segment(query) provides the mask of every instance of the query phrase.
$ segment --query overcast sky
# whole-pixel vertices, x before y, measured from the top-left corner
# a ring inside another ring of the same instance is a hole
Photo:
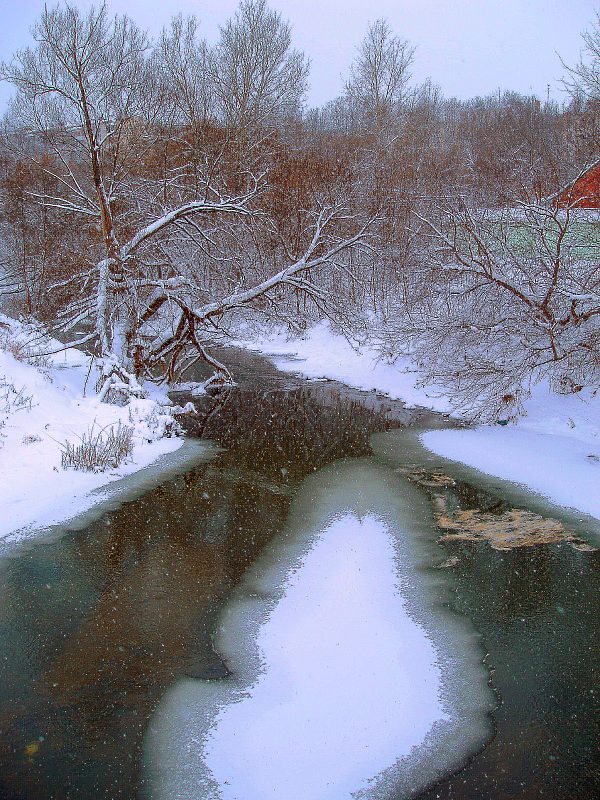
[[[564,72],[559,56],[569,65],[578,61],[582,31],[591,28],[599,4],[591,0],[273,0],[270,4],[292,23],[295,46],[310,57],[312,65],[309,105],[320,105],[339,94],[353,57],[369,22],[385,16],[397,35],[407,39],[417,48],[413,70],[414,81],[421,82],[428,78],[440,86],[445,96],[467,98],[508,89],[545,98],[549,84],[552,98],[563,100],[559,81]],[[219,28],[235,11],[237,0],[112,0],[107,4],[113,13],[126,13],[155,35],[174,13],[195,14],[200,21],[202,34],[210,43],[217,40]],[[0,0],[0,59],[7,60],[15,50],[31,43],[29,29],[43,10],[45,0]],[[0,82],[0,112],[4,112],[11,89]],[[70,0],[76,5],[86,9],[92,4],[91,0]]]

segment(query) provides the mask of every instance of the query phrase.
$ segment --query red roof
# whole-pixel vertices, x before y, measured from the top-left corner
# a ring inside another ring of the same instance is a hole
[[[600,208],[600,161],[589,168],[583,173],[573,182],[563,190],[559,194],[556,202],[559,207],[596,208]]]

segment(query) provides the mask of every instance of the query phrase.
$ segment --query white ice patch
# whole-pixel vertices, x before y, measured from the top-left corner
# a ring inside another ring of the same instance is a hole
[[[182,680],[172,687],[159,706],[146,736],[146,768],[151,800],[217,798],[225,800],[340,800],[354,796],[385,797],[392,790],[410,793],[454,766],[489,734],[485,716],[491,705],[486,673],[472,633],[440,606],[435,584],[439,575],[421,578],[414,540],[424,533],[419,528],[421,513],[401,512],[404,500],[397,475],[364,459],[335,464],[309,479],[297,498],[286,530],[279,541],[251,568],[223,616],[216,643],[233,675],[220,681]],[[426,593],[429,580],[434,598],[415,608]]]
[[[224,798],[258,800],[270,797],[303,800],[348,797],[373,777],[422,742],[436,720],[446,718],[439,701],[440,677],[433,647],[422,628],[409,617],[397,587],[394,551],[386,525],[375,517],[346,516],[333,522],[321,535],[297,571],[291,575],[284,594],[259,631],[258,644],[265,670],[249,692],[249,696],[222,709],[208,738],[203,756]]]

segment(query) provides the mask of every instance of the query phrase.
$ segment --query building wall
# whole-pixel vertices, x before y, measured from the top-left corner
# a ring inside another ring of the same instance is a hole
[[[560,194],[558,204],[561,206],[574,205],[579,208],[600,208],[600,163],[591,168],[575,182],[572,186],[565,190]]]

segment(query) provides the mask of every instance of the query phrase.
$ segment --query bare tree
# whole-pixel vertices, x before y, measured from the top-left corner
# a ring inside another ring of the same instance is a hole
[[[388,334],[390,352],[404,347],[421,366],[427,382],[435,384],[449,394],[456,407],[487,419],[507,418],[517,412],[530,384],[546,377],[556,391],[572,392],[600,381],[600,274],[595,253],[599,240],[594,226],[577,224],[572,209],[558,209],[524,203],[513,209],[489,211],[449,202],[425,213],[416,212],[423,247],[413,272],[407,274],[403,300]]]
[[[29,315],[47,318],[56,308],[48,296],[47,291],[49,281],[61,271],[62,265],[56,257],[56,242],[61,236],[61,250],[68,250],[76,237],[70,236],[60,223],[60,217],[55,211],[31,200],[31,194],[43,192],[49,194],[56,190],[56,183],[33,163],[11,159],[7,174],[1,182],[0,197],[0,242],[4,251],[0,254],[0,293],[17,301],[17,308]]]
[[[582,35],[584,46],[579,63],[572,68],[563,62],[563,66],[568,70],[569,76],[564,82],[567,89],[574,95],[582,95],[596,102],[600,102],[600,13],[596,11],[596,19],[590,31],[586,31]]]
[[[191,16],[185,19],[179,14],[171,20],[170,28],[163,29],[153,56],[156,69],[162,80],[162,89],[175,114],[176,120],[194,127],[207,122],[213,117],[215,100],[214,86],[211,78],[209,49],[205,40],[198,37],[198,23],[195,17]]]
[[[464,151],[468,180],[474,192],[484,197],[486,205],[503,206],[511,204],[515,198],[522,202],[534,197],[539,201],[550,194],[560,183],[564,184],[574,169],[565,140],[564,119],[555,105],[548,103],[543,105],[536,96],[524,96],[514,92],[506,92],[501,95],[491,95],[462,103],[457,132]]]
[[[284,300],[286,294],[302,294],[309,298],[323,314],[333,302],[320,273],[330,276],[330,283],[334,286],[346,278],[358,253],[368,246],[374,219],[360,220],[359,215],[351,215],[344,206],[323,205],[319,210],[305,212],[301,251],[295,252],[284,245],[272,255],[287,264],[273,273],[270,259],[259,243],[253,249],[248,241],[235,259],[241,266],[234,290],[229,294],[220,293],[207,301],[206,285],[199,280],[194,266],[180,262],[180,274],[166,281],[155,281],[152,299],[140,321],[140,330],[146,342],[145,370],[151,375],[160,367],[162,379],[171,381],[199,359],[206,360],[216,371],[210,382],[220,385],[232,381],[227,368],[206,351],[206,342],[218,341],[228,335],[229,326],[242,309],[251,308],[263,317],[282,321],[294,328],[295,310],[286,307]],[[223,259],[215,255],[222,265]]]
[[[357,110],[363,122],[367,126],[375,133],[380,133],[386,125],[394,118],[404,98],[407,84],[410,78],[409,69],[414,57],[414,48],[410,47],[407,41],[393,35],[387,19],[379,19],[370,25],[353,64],[346,90],[350,102]]]
[[[201,358],[213,366],[221,383],[230,379],[227,369],[208,353],[206,344],[227,333],[226,323],[241,309],[252,305],[265,312],[278,306],[287,292],[301,293],[321,304],[326,298],[312,278],[320,269],[347,270],[346,258],[366,241],[369,221],[343,210],[335,201],[315,206],[315,211],[299,211],[305,220],[292,248],[257,203],[264,186],[261,178],[246,174],[244,191],[233,195],[224,190],[214,162],[199,168],[177,116],[168,124],[173,107],[196,117],[199,94],[182,74],[195,59],[195,24],[176,21],[170,34],[164,34],[154,58],[149,58],[146,37],[125,17],[108,18],[105,5],[83,16],[78,9],[68,5],[45,12],[34,31],[37,47],[18,53],[10,64],[2,64],[2,76],[20,89],[13,111],[14,130],[27,134],[19,156],[32,162],[52,183],[36,194],[37,201],[81,232],[85,258],[63,279],[55,280],[50,291],[65,294],[56,325],[64,337],[83,327],[82,333],[64,345],[97,346],[102,371],[98,385],[100,398],[143,392],[139,378],[176,378],[194,359]],[[286,64],[304,64],[301,58],[271,60],[272,69],[260,83],[256,109],[267,115],[254,117],[254,123],[264,123],[286,98],[298,97],[298,85],[285,93],[278,82],[297,73],[284,70]],[[279,38],[279,55],[283,58],[289,29],[261,3],[244,5],[242,11],[270,21],[275,27],[260,30]],[[155,78],[161,67],[182,79],[171,83],[171,94],[164,93],[164,82]],[[172,146],[169,159],[163,158],[166,142]]]
[[[213,75],[223,120],[229,129],[247,139],[257,132],[278,124],[299,112],[306,89],[310,63],[303,54],[291,48],[291,27],[279,14],[269,9],[264,0],[242,0],[234,18],[221,29],[221,36],[214,52]]]
[[[0,75],[19,89],[13,108],[15,123],[28,132],[35,143],[27,155],[56,181],[57,195],[40,195],[42,204],[98,223],[106,256],[98,277],[98,331],[106,351],[111,350],[112,336],[109,328],[108,281],[122,285],[124,278],[115,223],[114,204],[131,160],[135,161],[145,132],[144,117],[148,106],[144,77],[147,42],[145,35],[125,16],[109,22],[105,6],[92,10],[84,18],[76,7],[67,6],[45,11],[32,33],[38,46],[18,52],[11,63],[2,65]]]
[[[19,126],[29,132],[34,144],[26,155],[56,182],[56,194],[42,194],[37,198],[43,205],[95,226],[97,233],[91,237],[92,259],[88,269],[69,278],[68,283],[85,287],[85,294],[65,310],[64,332],[91,321],[94,329],[79,340],[79,344],[99,340],[104,369],[104,395],[113,384],[128,384],[138,391],[135,375],[141,370],[142,350],[138,337],[139,322],[149,313],[142,303],[149,275],[142,254],[168,227],[202,214],[248,214],[246,203],[254,190],[241,197],[228,198],[207,184],[182,188],[181,174],[170,176],[177,188],[172,195],[163,191],[157,200],[157,181],[140,179],[140,166],[156,139],[162,97],[152,91],[156,87],[146,71],[147,38],[126,16],[109,19],[104,5],[83,16],[77,8],[68,5],[45,11],[33,31],[37,47],[18,52],[10,64],[2,64],[1,75],[20,90],[12,111]]]

